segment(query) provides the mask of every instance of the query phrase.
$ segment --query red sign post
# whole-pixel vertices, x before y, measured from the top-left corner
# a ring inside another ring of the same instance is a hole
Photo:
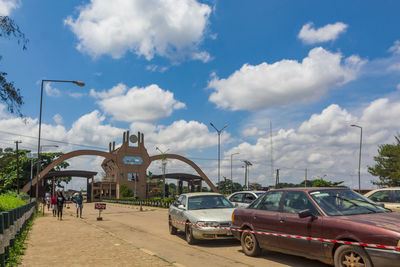
[[[102,220],[101,213],[102,211],[106,209],[106,203],[95,203],[95,209],[98,209],[99,211],[99,217],[98,215],[97,220]]]

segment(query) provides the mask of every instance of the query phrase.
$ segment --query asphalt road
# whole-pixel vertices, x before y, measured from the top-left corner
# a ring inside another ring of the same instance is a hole
[[[93,219],[98,216],[98,211],[94,210],[94,204],[86,204],[84,208],[83,215],[86,222],[116,237],[126,241],[137,247],[154,253],[159,257],[177,265],[192,266],[291,266],[307,266],[325,267],[329,266],[318,261],[310,260],[305,258],[267,251],[263,251],[262,255],[256,258],[247,256],[243,253],[239,241],[234,239],[230,240],[224,240],[202,241],[195,245],[188,245],[185,240],[183,232],[176,235],[170,235],[168,229],[168,210],[155,208],[144,207],[145,211],[140,211],[135,207],[131,207],[112,204],[107,204],[107,208],[102,214],[103,221],[97,221]]]

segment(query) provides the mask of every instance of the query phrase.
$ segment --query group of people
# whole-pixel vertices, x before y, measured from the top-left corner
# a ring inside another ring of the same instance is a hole
[[[46,193],[45,200],[46,198],[46,203],[49,211],[51,205],[53,217],[57,217],[58,220],[62,220],[63,210],[64,204],[66,200],[61,191],[57,191],[57,192],[56,196],[52,196],[50,199],[50,194]],[[79,213],[79,217],[82,218],[83,200],[82,192],[79,192],[76,196],[72,197],[72,201],[76,204],[76,217],[78,217],[78,213]]]

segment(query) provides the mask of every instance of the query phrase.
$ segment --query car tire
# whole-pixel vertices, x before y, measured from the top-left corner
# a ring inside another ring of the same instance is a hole
[[[358,266],[371,267],[373,266],[369,256],[368,255],[362,247],[347,245],[342,245],[336,249],[334,256],[334,266],[337,267]]]
[[[241,236],[241,242],[242,248],[244,252],[247,256],[251,256],[253,257],[257,256],[261,254],[261,248],[260,248],[256,237],[253,233],[243,232]]]
[[[188,244],[192,245],[196,243],[196,240],[193,235],[193,229],[191,225],[187,225],[185,231],[185,237]]]
[[[172,225],[171,218],[169,218],[169,233],[172,235],[176,235],[177,233],[177,228]]]

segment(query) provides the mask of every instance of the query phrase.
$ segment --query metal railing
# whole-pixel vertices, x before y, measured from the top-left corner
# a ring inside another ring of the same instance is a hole
[[[30,203],[23,205],[11,210],[0,212],[0,266],[5,266],[5,262],[9,255],[10,248],[14,246],[16,238],[25,230],[28,223],[32,218],[33,214],[36,204],[36,202],[30,202]]]

